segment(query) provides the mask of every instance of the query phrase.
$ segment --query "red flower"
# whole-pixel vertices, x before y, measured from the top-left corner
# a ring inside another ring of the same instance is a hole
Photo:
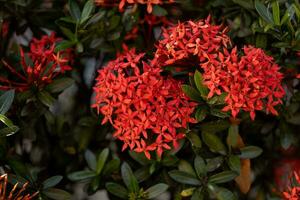
[[[163,29],[163,34],[162,32],[163,39],[158,42],[157,49],[155,56],[163,65],[178,64],[185,64],[180,61],[184,61],[188,65],[197,65],[201,62],[205,62],[217,56],[219,51],[224,47],[226,48],[232,44],[229,38],[226,34],[228,28],[223,28],[222,26],[212,25],[210,22],[210,16],[205,20],[195,21],[190,21],[184,22],[172,27],[167,29]]]
[[[256,110],[264,110],[268,113],[279,115],[273,107],[282,103],[281,99],[285,94],[284,90],[281,83],[283,76],[279,71],[279,66],[273,62],[273,58],[265,54],[263,50],[249,46],[244,48],[244,56],[238,59],[236,47],[230,53],[224,48],[224,54],[220,52],[217,58],[213,59],[201,65],[204,71],[203,75],[204,83],[208,87],[210,91],[207,98],[210,98],[214,95],[219,95],[224,92],[228,94],[225,99],[226,105],[223,109],[223,111],[231,111],[233,117],[235,118],[240,111],[242,110],[250,113],[251,119],[254,120]]]
[[[300,178],[298,173],[296,172],[294,172],[294,178],[296,182],[296,185],[291,183],[290,186],[289,186],[287,191],[283,192],[283,196],[285,200],[300,200]]]
[[[169,77],[160,76],[161,68],[156,66],[156,59],[150,63],[143,61],[144,54],[136,54],[134,48],[118,56],[116,60],[109,62],[106,67],[100,70],[94,90],[96,94],[95,103],[91,106],[97,108],[98,112],[104,115],[103,123],[110,122],[115,129],[114,136],[124,143],[122,150],[129,148],[137,152],[144,152],[146,157],[150,159],[150,152],[156,150],[159,157],[165,149],[170,149],[170,143],[177,147],[177,141],[185,136],[176,129],[181,128],[187,128],[189,123],[197,122],[191,116],[197,103],[190,102],[181,90],[180,83]]]
[[[152,6],[154,5],[166,3],[174,3],[174,0],[122,0],[116,1],[118,0],[113,1],[101,0],[95,0],[95,2],[97,5],[104,6],[114,6],[118,5],[120,11],[122,11],[127,4],[142,4],[147,5],[147,11],[148,13],[152,13]]]
[[[21,62],[20,63],[24,74],[20,73],[13,67],[3,60],[4,66],[17,78],[21,81],[13,81],[3,77],[0,77],[0,83],[2,83],[0,89],[6,90],[11,89],[15,89],[18,91],[24,91],[29,89],[33,86],[38,88],[42,88],[46,85],[52,82],[53,78],[66,71],[72,69],[69,65],[70,55],[70,51],[60,51],[56,53],[54,52],[55,44],[59,39],[55,37],[54,32],[50,36],[46,35],[39,40],[35,38],[32,41],[30,45],[30,51],[27,55],[31,58],[31,62],[26,62],[25,59],[26,56],[22,49],[20,49]]]

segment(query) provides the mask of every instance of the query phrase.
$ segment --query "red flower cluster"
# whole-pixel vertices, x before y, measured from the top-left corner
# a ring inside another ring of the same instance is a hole
[[[124,142],[122,150],[124,150],[128,147],[137,152],[144,152],[146,157],[150,159],[150,151],[156,151],[159,157],[165,149],[171,149],[170,144],[171,142],[176,149],[178,146],[178,140],[183,138],[185,135],[177,130],[179,128],[187,128],[189,123],[197,122],[191,116],[197,103],[190,102],[181,90],[180,83],[173,79],[161,76],[161,68],[157,67],[155,59],[149,64],[142,60],[145,54],[137,54],[133,49],[118,56],[116,60],[109,62],[106,67],[100,70],[94,90],[96,94],[94,107],[104,115],[103,124],[109,121],[115,129],[114,137]]]
[[[163,29],[163,34],[162,32],[163,39],[158,42],[157,49],[155,56],[163,65],[168,65],[176,63],[179,64],[186,64],[179,61],[187,60],[192,61],[187,63],[189,65],[195,65],[195,63],[204,62],[217,57],[218,53],[224,46],[226,48],[232,45],[231,44],[230,38],[226,35],[227,29],[220,26],[212,25],[210,22],[210,16],[205,20],[201,20],[196,22],[190,21],[184,22],[172,27],[167,29]]]
[[[110,1],[104,0],[95,0],[95,2],[97,5],[104,6],[111,6],[117,5],[119,6],[119,10],[123,10],[127,3],[128,4],[143,4],[147,5],[147,12],[150,13],[152,12],[152,6],[155,5],[166,3],[174,3],[174,0],[112,0],[114,1],[108,0]]]
[[[279,66],[274,63],[273,58],[265,54],[263,50],[249,46],[243,48],[245,56],[239,57],[235,48],[229,53],[228,47],[231,47],[231,42],[228,36],[226,35],[227,29],[220,26],[210,24],[210,16],[205,21],[201,20],[197,22],[189,21],[170,28],[163,31],[163,38],[157,45],[156,57],[163,66],[169,65],[190,66],[198,65],[203,74],[204,83],[209,89],[208,99],[216,95],[220,95],[225,92],[227,95],[225,99],[226,105],[222,111],[231,111],[233,117],[235,118],[240,111],[243,110],[250,113],[251,118],[255,119],[255,110],[261,110],[265,109],[267,113],[271,113],[277,115],[277,111],[273,107],[283,102],[281,100],[285,93],[281,85],[281,81],[283,76],[279,71]]]
[[[33,86],[38,88],[42,88],[46,85],[50,83],[56,76],[68,70],[71,70],[71,68],[68,64],[71,58],[71,54],[70,50],[55,52],[55,43],[61,39],[55,37],[54,32],[50,36],[46,35],[42,36],[40,40],[34,38],[30,45],[30,51],[28,55],[31,60],[27,63],[25,60],[26,55],[24,53],[22,49],[20,49],[21,59],[21,65],[24,75],[20,73],[14,68],[10,66],[7,62],[3,61],[4,66],[14,75],[22,81],[19,82],[13,81],[3,77],[0,77],[0,83],[2,83],[0,89],[8,90],[9,89],[15,89],[18,91],[24,91],[29,89]]]
[[[208,87],[210,91],[207,98],[211,98],[214,94],[219,95],[224,92],[228,94],[225,99],[226,105],[223,109],[223,111],[231,111],[233,117],[235,118],[240,111],[243,110],[250,113],[251,119],[254,120],[255,116],[255,110],[261,110],[265,109],[267,113],[278,114],[274,107],[275,106],[282,103],[281,99],[285,93],[281,83],[283,76],[279,71],[279,66],[273,62],[273,58],[265,54],[263,50],[261,49],[250,46],[243,48],[244,54],[240,59],[237,54],[237,50],[235,47],[230,53],[225,49],[223,50],[224,54],[220,52],[216,59],[212,59],[208,62],[201,64],[201,66],[204,71],[203,76],[204,84]]]
[[[297,185],[291,184],[293,183],[289,184],[292,185],[288,187],[288,191],[283,192],[283,196],[285,200],[300,200],[300,178],[298,173],[296,172],[294,172],[294,178],[297,183],[295,184]]]

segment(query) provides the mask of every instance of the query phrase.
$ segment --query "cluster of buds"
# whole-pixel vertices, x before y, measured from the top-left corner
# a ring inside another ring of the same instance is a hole
[[[273,58],[269,56],[261,49],[250,46],[245,46],[241,52],[242,56],[238,55],[237,48],[231,48],[231,43],[230,38],[226,35],[227,27],[212,25],[210,22],[210,16],[206,20],[202,20],[195,22],[191,21],[180,23],[176,26],[163,30],[163,39],[158,42],[157,49],[155,56],[163,67],[164,66],[197,67],[203,74],[203,79],[204,83],[209,89],[208,99],[216,95],[226,94],[224,111],[230,111],[234,119],[240,111],[244,111],[249,112],[253,121],[255,117],[255,110],[265,110],[267,113],[278,114],[274,107],[275,106],[282,103],[281,99],[285,93],[281,84],[283,76],[279,71],[279,66],[274,62]]]
[[[163,77],[161,74],[162,69],[157,66],[156,59],[148,63],[144,58],[144,54],[137,54],[133,49],[118,56],[116,60],[109,62],[104,68],[100,70],[94,90],[96,94],[95,101],[93,107],[97,108],[98,112],[103,114],[104,118],[102,124],[108,121],[112,124],[115,129],[114,136],[124,143],[122,151],[129,147],[132,150],[145,153],[146,157],[150,159],[150,152],[155,150],[160,157],[164,150],[169,150],[172,143],[174,148],[178,148],[178,141],[185,136],[180,128],[187,129],[189,123],[194,123],[197,121],[191,117],[197,103],[190,102],[181,89],[180,83],[170,77]]]
[[[69,63],[71,59],[71,54],[70,49],[65,51],[61,51],[55,52],[55,45],[60,39],[56,37],[54,33],[49,36],[45,35],[39,40],[35,38],[32,41],[30,45],[30,51],[28,52],[29,62],[25,59],[27,55],[24,52],[22,48],[20,50],[21,62],[20,62],[23,73],[17,71],[15,67],[10,66],[6,61],[2,60],[4,65],[19,81],[10,80],[5,77],[0,77],[0,89],[5,90],[14,89],[18,91],[25,91],[30,89],[33,87],[40,89],[46,85],[52,82],[55,77],[71,69]]]
[[[293,181],[290,181],[291,183],[289,187],[288,186],[287,191],[283,192],[283,196],[284,200],[300,200],[300,178],[298,173],[296,172],[294,172],[294,178],[291,178],[291,180],[294,179],[296,183],[297,184],[292,184]]]

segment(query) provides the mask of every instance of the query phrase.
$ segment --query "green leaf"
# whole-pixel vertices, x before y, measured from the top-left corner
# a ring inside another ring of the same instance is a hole
[[[105,184],[106,189],[112,194],[122,199],[128,199],[128,192],[126,188],[119,184],[111,182],[109,182]]]
[[[182,85],[182,89],[185,94],[192,100],[200,102],[202,102],[202,98],[199,92],[195,89],[189,85],[184,85],[186,84]]]
[[[293,134],[292,129],[287,123],[282,120],[283,121],[280,121],[279,129],[280,131],[280,142],[281,146],[285,149],[287,149],[291,146],[294,141],[294,137]]]
[[[202,123],[200,127],[201,131],[206,132],[208,132],[215,133],[223,131],[229,128],[230,124],[227,120],[219,120],[217,121],[212,121],[204,123]]]
[[[196,120],[199,122],[203,121],[207,115],[207,110],[205,108],[199,107],[198,107],[196,111],[195,116]]]
[[[200,149],[202,147],[202,143],[200,138],[197,133],[193,132],[188,132],[190,133],[186,133],[188,134],[186,135],[190,142],[191,142],[192,146]]]
[[[152,186],[146,190],[145,189],[145,193],[147,193],[147,199],[152,199],[158,196],[167,190],[169,186],[168,185],[163,183],[158,183],[160,184],[157,184],[153,186]]]
[[[139,187],[138,182],[131,169],[129,165],[125,162],[124,162],[121,167],[121,172],[122,178],[129,191],[132,192],[137,193],[139,191]]]
[[[208,181],[211,183],[215,183],[215,184],[228,182],[232,180],[238,176],[238,174],[236,172],[232,171],[225,171],[221,172],[217,174],[210,176]]]
[[[156,5],[154,5],[153,8],[152,14],[156,16],[162,17],[160,16],[166,16],[168,13],[165,9],[160,6]]]
[[[94,171],[96,170],[96,164],[97,160],[96,162],[96,157],[94,153],[89,150],[86,150],[84,155],[85,159],[86,160],[89,167],[91,169]]]
[[[68,6],[69,4],[70,13],[73,19],[76,19],[74,20],[79,21],[81,16],[81,12],[79,7],[76,1],[77,0],[69,0]]]
[[[106,148],[104,149],[103,149],[98,158],[96,169],[96,173],[99,174],[100,174],[105,164],[109,154],[109,150],[110,149]]]
[[[70,200],[71,198],[71,194],[63,190],[55,188],[49,188],[41,192],[44,194],[44,195],[54,200]]]
[[[61,29],[65,36],[67,36],[70,40],[75,42],[76,40],[76,36],[75,35],[70,29],[60,26],[59,28]]]
[[[235,124],[231,124],[228,130],[228,134],[227,139],[228,146],[236,147],[238,142],[238,138],[239,134],[238,125]]]
[[[0,129],[0,137],[3,137],[10,136],[16,133],[19,129],[19,127],[15,126],[12,121],[5,116],[1,114],[0,115],[0,121],[4,123],[7,127]]]
[[[62,91],[69,87],[73,84],[74,84],[74,80],[70,78],[59,78],[61,79],[57,79],[53,81],[53,82],[46,86],[46,90],[50,91],[52,93],[57,93]]]
[[[197,190],[195,190],[191,198],[191,200],[204,200],[204,195],[201,191],[200,192],[198,188]]]
[[[94,1],[92,0],[88,0],[85,4],[82,12],[80,22],[81,24],[85,22],[90,16],[94,8]]]
[[[204,160],[201,156],[197,155],[194,161],[194,167],[198,176],[198,177],[202,177],[206,175],[206,165]]]
[[[55,52],[57,52],[65,50],[68,48],[69,48],[75,45],[76,43],[76,41],[62,40],[64,41],[62,41],[56,45],[55,50]]]
[[[37,96],[40,101],[45,105],[48,107],[52,106],[56,100],[56,99],[51,96],[47,91],[43,90],[43,91],[38,92]]]
[[[88,179],[92,179],[91,178],[96,176],[97,174],[95,172],[88,170],[84,170],[82,171],[78,171],[68,174],[67,178],[68,177],[71,181],[79,181]]]
[[[129,151],[129,154],[135,161],[144,166],[147,165],[151,164],[152,163],[151,160],[147,159],[144,153],[140,153],[133,151]]]
[[[178,163],[178,168],[179,170],[187,173],[193,176],[194,177],[196,177],[196,174],[191,164],[188,162],[184,160],[180,160],[179,165]]]
[[[271,24],[274,24],[273,18],[271,16],[269,11],[264,4],[259,1],[260,0],[255,0],[255,7],[260,16],[267,22]]]
[[[252,1],[246,0],[234,0],[232,1],[249,10],[255,9],[254,8],[253,1],[251,0]]]
[[[223,160],[224,160],[222,156],[219,156],[214,158],[208,159],[206,159],[206,168],[208,172],[211,172],[215,170],[221,166],[223,162]]]
[[[192,175],[188,173],[181,171],[177,170],[173,170],[168,173],[169,174],[171,178],[180,183],[199,186],[201,185],[201,182]]]
[[[14,99],[15,92],[14,90],[10,90],[5,92],[0,96],[0,114],[4,114],[8,111],[12,104]]]
[[[238,199],[236,197],[232,192],[225,188],[220,187],[210,184],[208,184],[208,188],[210,193],[211,193],[211,195],[216,197],[217,200],[234,200]]]
[[[113,172],[117,172],[119,170],[120,166],[120,159],[116,159],[118,158],[111,160],[106,164],[105,165],[105,166],[103,170],[102,174],[107,175],[109,175]]]
[[[241,155],[239,155],[240,158],[249,159],[255,158],[259,156],[263,151],[261,148],[254,146],[247,146],[240,149],[241,152]]]
[[[239,157],[235,155],[231,155],[230,157],[229,155],[228,161],[228,165],[230,169],[238,173],[239,174],[240,174],[241,166],[241,162]]]
[[[279,2],[276,0],[272,2],[272,6],[273,18],[275,25],[278,25],[279,27],[280,23],[280,13]]]
[[[198,70],[196,70],[194,76],[194,81],[197,88],[203,98],[206,98],[208,94],[208,92],[209,92],[207,87],[203,84],[203,80],[202,75]]]
[[[203,131],[202,134],[202,138],[204,142],[209,148],[212,152],[217,152],[221,154],[226,155],[226,149],[220,138],[214,133],[211,133]]]
[[[57,185],[63,178],[64,177],[57,175],[59,176],[53,176],[47,179],[42,183],[43,187],[43,189],[45,189],[53,187]]]

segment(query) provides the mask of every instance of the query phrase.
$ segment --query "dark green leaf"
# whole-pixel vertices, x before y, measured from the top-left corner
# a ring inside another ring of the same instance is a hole
[[[105,175],[109,175],[113,172],[115,172],[119,170],[120,166],[120,160],[118,159],[112,159],[114,160],[110,160],[107,164],[105,164],[104,170],[103,168],[103,173],[101,173]]]
[[[215,183],[215,184],[228,182],[232,180],[238,176],[238,174],[236,172],[232,171],[224,171],[222,172],[221,172],[217,174],[213,175],[209,177],[209,182],[211,183]]]
[[[240,174],[241,164],[240,158],[239,157],[235,155],[230,155],[232,156],[229,156],[228,160],[228,164],[231,170],[232,170],[238,173],[239,174]]]
[[[195,117],[198,122],[200,122],[204,120],[207,114],[207,110],[201,107],[198,107],[195,114]]]
[[[68,177],[71,181],[78,181],[82,180],[89,179],[97,175],[95,172],[89,170],[86,170],[82,171],[78,171],[68,174],[67,178]]]
[[[77,43],[74,41],[64,40],[62,41],[58,44],[57,44],[55,48],[55,52],[57,52],[65,50],[68,48],[69,48],[75,45]]]
[[[131,169],[129,165],[125,162],[124,162],[121,167],[121,172],[123,180],[129,191],[132,192],[137,193],[139,191],[139,187],[138,182]]]
[[[292,116],[292,117],[287,119],[286,121],[291,124],[298,125],[300,125],[300,113],[298,113]]]
[[[52,93],[55,93],[60,92],[71,86],[74,82],[74,80],[70,78],[59,78],[61,79],[57,79],[53,81],[53,82],[46,86],[46,89]]]
[[[63,190],[55,188],[49,188],[45,190],[42,193],[46,196],[54,200],[70,200],[71,198],[71,194]]]
[[[202,98],[199,92],[195,89],[189,85],[182,85],[182,89],[185,94],[192,100],[196,101],[200,101],[201,103],[202,99]]]
[[[116,33],[109,34],[107,38],[108,40],[109,41],[118,40],[116,39],[120,38],[120,32],[114,32]]]
[[[255,7],[260,16],[267,22],[271,24],[274,24],[273,18],[271,16],[269,11],[264,4],[259,1],[260,0],[255,0]]]
[[[69,0],[68,6],[69,4],[70,13],[74,20],[75,19],[77,21],[79,21],[81,16],[80,8],[79,7],[76,1],[77,0]]]
[[[194,81],[197,88],[203,98],[206,98],[208,94],[208,92],[209,92],[207,87],[203,84],[203,80],[202,75],[198,70],[196,70],[194,76]]]
[[[210,184],[208,186],[209,192],[213,195],[211,196],[215,196],[217,200],[235,200],[237,199],[235,195],[232,192],[225,188],[220,187]]]
[[[294,137],[292,132],[292,128],[286,123],[287,122],[281,121],[279,126],[280,134],[280,142],[281,146],[285,149],[287,149],[291,146],[294,141]]]
[[[214,121],[203,123],[202,123],[200,127],[201,131],[215,133],[220,132],[229,128],[230,124],[228,121],[224,120],[217,120],[219,121]]]
[[[228,134],[227,139],[228,146],[236,147],[237,145],[239,134],[238,125],[234,124],[231,124],[228,130]]]
[[[280,12],[279,3],[277,0],[272,2],[272,6],[273,18],[275,25],[280,25]]]
[[[45,105],[49,107],[53,105],[56,100],[46,91],[45,90],[43,91],[38,92],[37,96],[40,101]]]
[[[199,148],[199,150],[202,146],[202,143],[200,138],[197,133],[193,132],[189,132],[187,135],[187,137],[191,143],[193,147]]]
[[[250,159],[258,157],[263,151],[261,148],[254,146],[248,146],[244,147],[240,149],[241,151],[241,155],[238,157],[243,158]]]
[[[152,186],[146,190],[145,189],[145,193],[147,193],[147,199],[152,199],[158,196],[167,190],[169,186],[168,185],[163,183],[158,183],[160,184],[157,184],[153,186]]]
[[[191,198],[191,200],[204,200],[204,194],[200,191],[198,189],[196,190],[195,190]]]
[[[89,167],[91,169],[94,171],[96,170],[96,164],[97,166],[96,162],[97,163],[95,154],[89,150],[86,150],[84,155],[85,159],[86,160]]]
[[[169,174],[171,178],[180,183],[192,185],[196,185],[197,186],[201,185],[201,182],[193,176],[188,173],[181,171],[177,170],[173,170],[168,173]]]
[[[198,177],[202,177],[202,176],[206,175],[206,165],[204,160],[201,156],[197,155],[194,161],[194,167],[198,176]]]
[[[0,114],[4,114],[8,111],[12,104],[14,99],[15,92],[14,90],[10,90],[5,92],[0,96]]]
[[[68,39],[75,43],[76,41],[76,36],[75,35],[70,29],[60,26],[60,28],[64,34],[64,35],[68,37]]]
[[[82,12],[80,22],[81,24],[87,20],[90,16],[92,11],[93,11],[94,7],[94,1],[92,0],[88,0],[85,4]]]
[[[7,127],[0,129],[0,137],[3,137],[10,136],[16,133],[19,129],[18,127],[14,125],[12,121],[5,116],[1,114],[0,115],[0,121],[4,123]]]
[[[96,169],[96,173],[99,174],[100,174],[105,164],[109,154],[109,150],[110,149],[106,148],[104,149],[103,149],[98,158]]]
[[[178,163],[178,168],[179,170],[187,173],[191,175],[196,178],[196,174],[194,170],[192,165],[188,162],[184,160],[180,160],[179,165]]]
[[[57,175],[59,176],[54,176],[47,179],[42,183],[43,187],[43,189],[45,189],[53,187],[57,185],[63,178],[64,177]]]
[[[208,159],[206,159],[206,168],[208,172],[211,172],[215,170],[221,166],[223,162],[223,157],[221,156],[219,156],[214,158]]]
[[[128,199],[128,192],[126,188],[119,184],[111,182],[109,182],[105,184],[107,190],[112,194],[122,199]]]
[[[220,138],[214,133],[211,133],[203,131],[202,134],[202,138],[204,142],[209,148],[212,152],[217,152],[224,155],[226,154],[226,149]]]

